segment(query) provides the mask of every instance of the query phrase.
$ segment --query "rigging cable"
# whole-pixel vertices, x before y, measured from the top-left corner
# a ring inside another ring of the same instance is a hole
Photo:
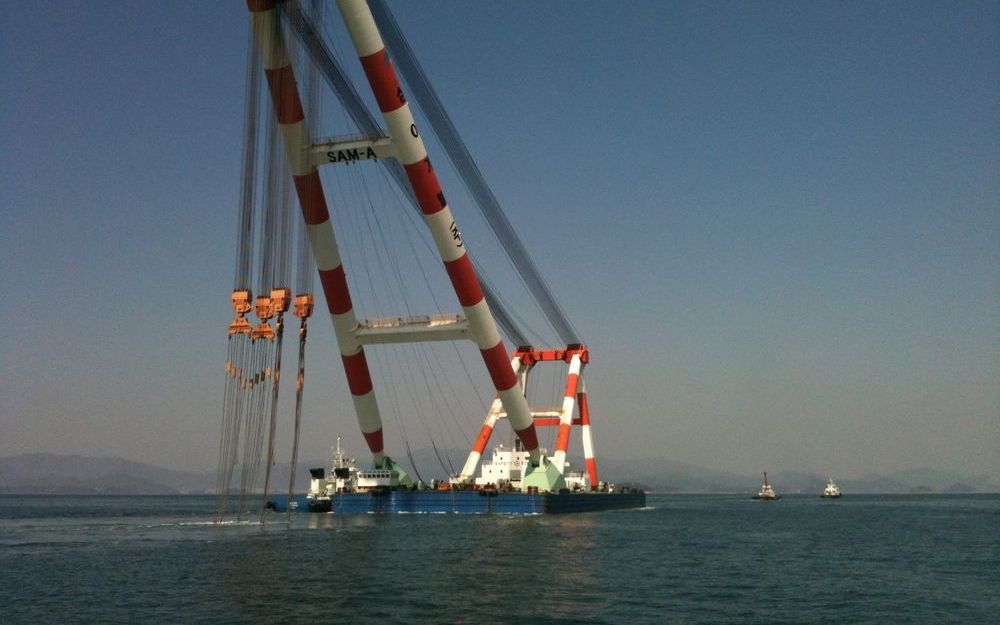
[[[580,343],[577,332],[554,297],[473,159],[388,8],[382,0],[373,0],[369,3],[376,22],[395,61],[400,74],[412,93],[412,97],[423,112],[435,135],[499,241],[504,251],[561,340],[566,344]]]
[[[237,259],[234,274],[234,308],[237,308],[237,292],[244,291],[249,300],[250,271],[253,255],[253,246],[255,191],[255,178],[257,154],[258,103],[260,98],[260,86],[261,64],[257,42],[252,25],[248,29],[248,38],[244,120],[243,153],[241,172],[242,179],[237,224]],[[237,310],[237,318],[230,327],[227,352],[226,375],[216,488],[218,498],[216,520],[221,523],[225,514],[236,453],[232,433],[238,426],[240,399],[248,335],[244,332],[245,310]]]
[[[385,134],[365,105],[341,66],[310,18],[297,8],[296,3],[281,3],[281,14],[288,20],[292,32],[307,52],[332,91],[336,94],[345,110],[362,134],[373,136]],[[500,329],[517,345],[528,345],[524,331],[517,325],[492,288],[483,278],[487,272],[473,261],[474,266],[482,284],[484,295]],[[416,215],[423,219],[423,215],[401,164],[395,159],[380,159],[379,162],[409,202]]]
[[[295,220],[297,227],[297,240],[296,293],[294,315],[300,319],[298,349],[298,360],[293,429],[293,440],[290,464],[286,520],[290,522],[300,439],[302,404],[305,373],[305,349],[308,330],[308,319],[313,310],[313,281],[315,270],[307,228],[304,220]],[[316,129],[319,115],[319,101],[318,78],[315,64],[310,63],[305,78],[307,127]],[[310,0],[309,9],[312,17],[322,23],[323,4],[317,0]]]

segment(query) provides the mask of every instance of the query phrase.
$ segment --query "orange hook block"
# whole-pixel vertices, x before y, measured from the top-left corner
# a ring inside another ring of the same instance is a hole
[[[273,310],[277,313],[283,313],[289,310],[291,299],[291,292],[289,288],[281,287],[283,288],[272,289],[270,294]]]
[[[251,303],[252,295],[250,290],[243,289],[241,290],[234,290],[232,294],[232,303],[234,312],[238,315],[246,314],[252,310],[252,305]]]
[[[266,320],[260,323],[256,328],[254,328],[250,335],[253,340],[261,339],[261,338],[269,340],[275,338],[275,333],[273,329]]]
[[[307,318],[311,316],[314,308],[314,300],[312,294],[300,294],[295,297],[295,311],[294,313],[296,317]]]
[[[251,291],[243,289],[244,290],[234,290],[232,294],[232,305],[236,316],[229,326],[228,331],[229,336],[240,334],[251,334],[252,329],[249,323],[243,316],[252,310],[251,300],[252,296]]]
[[[238,334],[243,334],[250,335],[252,331],[252,328],[248,321],[241,315],[235,318],[228,328],[228,333],[230,336]]]
[[[272,300],[269,296],[258,296],[256,299],[256,305],[255,307],[257,318],[264,322],[274,316],[275,312]]]

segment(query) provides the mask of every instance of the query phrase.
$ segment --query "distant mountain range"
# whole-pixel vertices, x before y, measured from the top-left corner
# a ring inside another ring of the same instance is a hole
[[[117,458],[45,454],[26,454],[0,459],[0,494],[202,494],[215,492],[215,474],[170,470],[148,464]],[[639,484],[654,492],[727,493],[753,493],[760,485],[760,476],[735,474],[662,459],[642,459],[626,461],[597,458],[601,477],[621,483]],[[1000,492],[1000,485],[983,476],[968,476],[930,469],[918,469],[853,479],[835,478],[845,494],[926,492],[948,493]],[[784,494],[821,493],[827,477],[815,474],[776,471],[768,475],[776,490]],[[426,450],[413,453],[413,462],[427,480],[449,473],[452,466],[442,468],[438,456],[458,469],[466,452]],[[289,470],[288,464],[276,464],[272,471],[271,492],[283,492],[287,489]],[[303,492],[308,486],[307,468],[327,465],[329,461],[309,459],[299,463],[296,491]],[[258,489],[262,484],[264,470],[260,467]],[[407,458],[398,458],[406,467],[410,464]],[[238,469],[233,483],[239,483]]]

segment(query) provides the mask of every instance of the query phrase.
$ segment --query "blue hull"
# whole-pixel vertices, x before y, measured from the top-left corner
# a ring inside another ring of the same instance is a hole
[[[646,502],[645,492],[639,491],[612,493],[568,493],[558,494],[494,493],[488,494],[484,491],[407,491],[402,490],[383,493],[342,493],[332,496],[329,510],[309,510],[309,500],[304,496],[292,497],[292,511],[309,512],[330,512],[336,514],[401,513],[513,514],[533,514],[586,512],[644,507]],[[277,512],[285,512],[289,506],[287,497],[273,498],[268,505]]]

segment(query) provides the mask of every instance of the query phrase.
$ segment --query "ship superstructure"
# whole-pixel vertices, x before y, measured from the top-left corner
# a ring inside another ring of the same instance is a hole
[[[768,481],[766,470],[763,474],[763,483],[760,489],[752,498],[759,500],[768,500],[772,501],[780,499],[782,496],[775,491]]]
[[[824,498],[832,499],[841,497],[842,493],[839,487],[832,478],[830,478],[824,489],[822,496]]]

